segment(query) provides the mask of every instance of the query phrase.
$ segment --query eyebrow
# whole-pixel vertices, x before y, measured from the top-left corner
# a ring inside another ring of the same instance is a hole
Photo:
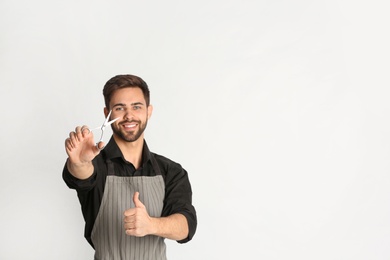
[[[141,102],[135,102],[130,104],[131,106],[140,105],[145,105]]]
[[[127,107],[126,106],[126,104],[122,103],[118,103],[114,105],[113,104],[113,108],[119,106]],[[141,105],[145,105],[141,102],[133,102],[135,103],[131,103],[130,106]]]
[[[127,106],[123,103],[118,103],[116,104],[115,104],[111,107],[113,108],[119,106]]]

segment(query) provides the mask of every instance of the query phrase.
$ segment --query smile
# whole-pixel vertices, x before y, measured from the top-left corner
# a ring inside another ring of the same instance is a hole
[[[132,129],[136,127],[138,125],[136,123],[133,123],[129,124],[123,124],[122,126],[126,129]]]

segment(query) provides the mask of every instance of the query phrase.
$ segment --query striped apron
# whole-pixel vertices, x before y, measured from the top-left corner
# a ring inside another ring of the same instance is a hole
[[[126,235],[124,227],[124,211],[130,208],[134,208],[133,195],[137,190],[139,193],[139,199],[145,206],[150,217],[160,217],[162,211],[165,192],[165,184],[159,168],[153,156],[152,155],[151,160],[156,171],[156,176],[149,176],[123,177],[115,176],[113,163],[107,159],[108,169],[108,175],[106,179],[105,188],[102,201],[92,232],[91,237],[95,250],[94,260],[166,260],[166,246],[163,238],[158,236],[148,235],[144,237],[137,237]]]

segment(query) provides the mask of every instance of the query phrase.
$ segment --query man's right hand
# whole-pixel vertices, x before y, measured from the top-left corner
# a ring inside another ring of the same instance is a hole
[[[82,127],[78,126],[75,130],[69,134],[69,138],[65,139],[65,148],[68,155],[67,167],[70,173],[75,177],[79,179],[86,179],[92,175],[94,170],[92,160],[100,153],[100,149],[104,148],[104,143],[100,142],[97,147],[94,142],[94,138],[92,133],[86,125]]]

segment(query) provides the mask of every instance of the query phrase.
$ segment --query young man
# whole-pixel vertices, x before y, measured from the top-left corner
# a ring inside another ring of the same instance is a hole
[[[76,128],[65,141],[65,147],[68,157],[63,173],[63,179],[69,187],[76,190],[80,201],[85,222],[85,237],[95,250],[95,259],[103,260],[108,259],[166,259],[165,237],[182,243],[190,241],[195,233],[197,223],[196,212],[192,204],[192,192],[187,172],[178,164],[163,156],[150,152],[144,138],[144,131],[153,109],[150,103],[149,89],[147,85],[141,78],[131,75],[119,75],[110,79],[105,85],[103,91],[105,102],[104,114],[107,117],[111,110],[110,120],[118,118],[112,125],[113,135],[106,146],[102,142],[95,144],[92,132],[85,126]]]

